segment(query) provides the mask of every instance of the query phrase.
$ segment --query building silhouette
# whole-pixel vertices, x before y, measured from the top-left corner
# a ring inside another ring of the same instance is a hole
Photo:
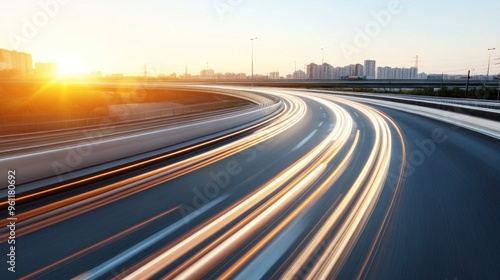
[[[23,52],[11,51],[3,49],[0,49],[0,71],[13,71],[14,76],[27,78],[33,76],[33,68],[32,55]]]
[[[375,79],[376,77],[376,61],[374,60],[365,60],[364,63],[364,77],[365,75],[367,79]]]

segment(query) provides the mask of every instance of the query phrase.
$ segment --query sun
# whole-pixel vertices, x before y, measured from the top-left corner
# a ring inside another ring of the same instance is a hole
[[[61,56],[58,60],[57,62],[58,66],[58,72],[60,76],[68,76],[72,75],[81,74],[83,73],[85,69],[83,60],[80,57],[71,55],[67,55],[65,56]]]

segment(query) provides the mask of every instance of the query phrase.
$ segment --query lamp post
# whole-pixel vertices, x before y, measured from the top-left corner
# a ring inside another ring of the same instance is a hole
[[[254,62],[253,58],[254,60],[253,47],[253,41],[259,39],[256,37],[250,39],[251,41],[251,77],[252,75],[251,79],[251,81],[252,79],[251,84],[253,88],[254,78],[254,72],[253,68],[254,66]]]
[[[327,48],[321,48],[322,52],[322,65],[324,62],[324,50]]]
[[[490,48],[489,50],[488,48],[489,54],[489,56],[488,65],[486,79],[487,81],[489,78],[490,65],[491,57],[491,51],[495,50],[497,48]]]

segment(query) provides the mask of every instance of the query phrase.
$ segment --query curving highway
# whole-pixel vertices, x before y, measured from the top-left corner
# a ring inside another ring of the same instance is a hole
[[[500,275],[500,138],[467,129],[457,124],[427,117],[399,108],[360,98],[297,90],[257,88],[257,92],[278,97],[283,101],[283,109],[260,123],[247,127],[242,131],[162,155],[157,159],[122,170],[115,170],[106,175],[96,173],[62,191],[47,194],[41,189],[16,208],[16,274],[2,269],[0,279],[333,279],[498,279]],[[9,251],[7,211],[2,210],[0,251],[5,265]]]

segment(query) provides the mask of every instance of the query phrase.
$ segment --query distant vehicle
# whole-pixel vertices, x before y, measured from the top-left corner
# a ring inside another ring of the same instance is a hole
[[[362,80],[366,80],[366,76],[341,76],[341,80],[347,80],[351,81]]]

